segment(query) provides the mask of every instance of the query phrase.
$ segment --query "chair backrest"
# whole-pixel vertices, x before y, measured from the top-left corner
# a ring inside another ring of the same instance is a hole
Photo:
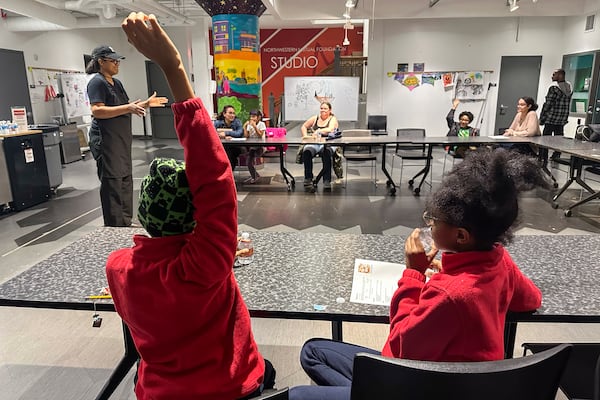
[[[400,137],[410,139],[420,139],[426,136],[426,131],[422,128],[397,128],[396,133],[397,137]],[[396,153],[400,150],[421,150],[424,154],[426,149],[425,145],[400,144],[399,144],[396,144]]]
[[[492,400],[501,399],[554,400],[561,375],[568,359],[572,346],[565,344],[546,351],[526,357],[505,360],[481,362],[433,362],[396,359],[364,353],[357,354],[354,360],[353,378],[351,392],[351,400],[365,400],[369,399],[388,400],[394,399],[427,400],[431,399]]]
[[[374,131],[386,131],[387,129],[387,115],[370,115],[368,116],[367,125],[367,129]]]
[[[268,390],[264,391],[262,395],[253,399],[258,400],[288,400],[289,398],[289,388],[286,387],[286,388],[278,390],[272,391],[274,390]]]
[[[345,137],[370,137],[371,135],[371,130],[367,129],[346,129],[342,131],[342,136]]]
[[[594,385],[599,379],[596,369],[597,362],[600,358],[600,343],[572,343],[573,348],[560,382],[560,388],[569,398],[586,399],[592,399],[594,391]],[[561,343],[525,343],[521,346],[526,350],[536,353],[558,346]]]
[[[346,129],[342,131],[342,137],[371,137],[371,130],[367,129]],[[358,153],[365,151],[371,152],[372,147],[367,145],[344,145],[343,150],[345,155],[348,150]]]

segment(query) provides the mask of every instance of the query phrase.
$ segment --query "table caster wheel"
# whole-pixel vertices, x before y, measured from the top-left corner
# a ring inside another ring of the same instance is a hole
[[[558,204],[554,202],[553,202],[551,206],[552,206],[553,209],[558,209]]]
[[[408,181],[409,188],[410,187],[412,187],[414,183],[414,180],[412,179]]]
[[[394,187],[393,186],[390,190],[390,196],[395,196],[396,192],[396,188]]]
[[[558,188],[559,186],[557,182],[554,182],[553,185],[554,188]]]
[[[413,192],[414,192],[414,195],[419,196],[420,194],[420,188],[415,188]]]
[[[567,217],[570,217],[572,215],[572,211],[568,209],[564,211],[564,215]]]
[[[388,187],[392,185],[392,182],[389,180],[387,180],[386,183],[386,187]]]

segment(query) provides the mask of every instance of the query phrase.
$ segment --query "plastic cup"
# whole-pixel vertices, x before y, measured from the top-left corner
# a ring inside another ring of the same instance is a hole
[[[419,238],[423,246],[425,253],[428,254],[431,250],[434,242],[432,236],[431,227],[422,227],[424,228],[420,228]]]

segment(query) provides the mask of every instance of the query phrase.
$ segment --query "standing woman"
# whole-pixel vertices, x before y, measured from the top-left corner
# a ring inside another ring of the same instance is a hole
[[[332,152],[336,150],[331,146],[325,146],[321,144],[309,144],[304,146],[302,157],[305,172],[304,175],[304,187],[312,186],[313,182],[313,159],[317,154],[321,155],[323,162],[323,172],[324,190],[331,191]],[[308,119],[301,127],[302,137],[307,138],[314,134],[318,137],[325,137],[338,128],[338,123],[337,119],[332,112],[330,102],[322,102],[320,106],[320,113],[317,115]]]
[[[105,226],[123,227],[131,225],[133,213],[133,189],[131,153],[132,149],[132,138],[131,115],[145,116],[145,108],[164,106],[168,99],[162,97],[156,97],[156,93],[144,101],[137,100],[130,102],[122,83],[113,76],[118,74],[120,61],[126,58],[115,52],[111,46],[102,45],[95,48],[92,52],[92,59],[85,69],[87,74],[97,73],[89,82],[87,88],[93,118],[90,134],[90,149],[97,163],[98,175],[101,182],[100,189],[100,195],[104,222]]]

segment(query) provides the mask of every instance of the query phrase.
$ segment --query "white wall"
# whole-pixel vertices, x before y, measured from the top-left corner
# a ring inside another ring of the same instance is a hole
[[[542,55],[542,65],[538,92],[530,95],[542,103],[553,70],[561,65],[564,44],[563,33],[565,22],[563,18],[503,18],[417,20],[393,20],[377,21],[374,28],[374,38],[370,43],[368,71],[369,76],[368,109],[369,114],[388,114],[388,129],[391,131],[401,127],[425,127],[428,136],[444,136],[448,130],[444,119],[452,104],[453,91],[445,92],[440,81],[434,87],[427,85],[418,87],[411,92],[393,79],[387,77],[386,73],[395,71],[397,63],[408,63],[411,70],[413,62],[425,62],[425,71],[493,70],[490,81],[498,82],[501,56],[530,55]],[[481,129],[483,135],[493,134],[495,119],[497,88],[491,88]],[[482,102],[461,103],[459,110],[469,109],[477,118]]]

